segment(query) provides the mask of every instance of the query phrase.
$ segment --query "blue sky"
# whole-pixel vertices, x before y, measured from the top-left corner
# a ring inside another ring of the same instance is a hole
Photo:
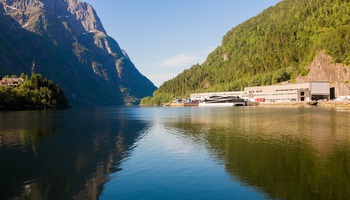
[[[208,54],[221,44],[222,37],[231,29],[237,25],[258,14],[268,7],[273,6],[281,0],[79,0],[88,3],[94,7],[106,30],[108,35],[112,37],[119,43],[120,47],[126,51],[135,65],[141,73],[150,79],[156,86],[160,86],[163,82],[174,77],[185,69],[189,68],[196,63],[200,64],[204,62]]]

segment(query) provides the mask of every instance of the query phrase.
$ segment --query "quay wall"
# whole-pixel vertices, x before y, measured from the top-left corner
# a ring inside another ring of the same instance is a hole
[[[311,102],[259,102],[261,103],[250,105],[253,106],[261,106],[265,107],[282,106],[294,106],[298,107],[315,106],[311,104],[313,103]],[[317,103],[317,106],[324,107],[341,107],[350,108],[350,101],[322,101]]]
[[[319,101],[318,106],[327,107],[345,107],[350,108],[350,101],[323,101],[325,102],[320,102]]]
[[[298,107],[313,106],[308,102],[261,102],[257,105],[260,106],[267,107],[272,106],[270,107],[277,106],[294,106]]]

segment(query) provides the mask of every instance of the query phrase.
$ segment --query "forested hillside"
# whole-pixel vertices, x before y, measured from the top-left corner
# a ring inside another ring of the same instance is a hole
[[[183,97],[195,92],[226,91],[241,90],[246,86],[269,85],[289,80],[293,81],[297,75],[307,75],[308,71],[305,67],[312,62],[313,58],[320,52],[324,52],[332,57],[335,62],[350,65],[350,0],[284,0],[273,7],[267,9],[257,16],[248,20],[229,31],[222,39],[222,44],[209,54],[205,62],[201,65],[197,64],[162,85],[159,89],[154,92],[153,97],[144,98],[141,103],[146,104],[159,104],[170,101],[174,98]]]
[[[28,75],[22,74],[21,78],[24,82],[15,87],[8,87],[0,86],[0,109],[28,109],[39,108],[62,107],[68,107],[68,102],[62,89],[56,84],[52,81],[47,79],[48,78],[43,78],[41,74],[32,74],[29,79]]]

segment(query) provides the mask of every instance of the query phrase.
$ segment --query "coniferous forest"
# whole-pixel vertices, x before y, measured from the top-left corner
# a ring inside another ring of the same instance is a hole
[[[62,107],[68,107],[68,101],[65,96],[63,90],[56,84],[50,80],[43,78],[41,74],[32,74],[29,79],[28,75],[22,74],[20,77],[25,81],[19,85],[15,87],[0,87],[0,109],[28,109],[39,108]]]
[[[175,98],[185,97],[195,92],[233,91],[242,90],[247,86],[258,86],[275,84],[286,81],[293,81],[297,75],[307,75],[308,71],[305,67],[310,64],[317,53],[324,52],[332,57],[336,63],[350,64],[350,0],[285,0],[272,7],[268,8],[260,14],[233,28],[223,37],[222,44],[209,54],[204,64],[196,64],[184,71],[176,77],[165,82],[153,93],[153,97],[146,97],[140,103],[157,105],[171,101]]]

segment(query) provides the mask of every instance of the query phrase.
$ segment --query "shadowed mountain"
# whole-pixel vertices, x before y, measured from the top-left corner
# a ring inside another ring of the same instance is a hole
[[[137,142],[149,128],[150,123],[122,118],[122,110],[97,109],[89,107],[81,108],[55,111],[1,112],[0,116],[2,120],[0,124],[0,156],[2,164],[0,166],[0,199],[31,199],[35,200],[48,199],[98,199],[104,185],[109,179],[109,174],[120,170],[120,163],[129,156],[131,150]]]
[[[121,49],[116,41],[107,35],[99,18],[94,10],[89,4],[73,0],[0,0],[0,75],[29,73],[33,70],[44,75],[58,84],[63,88],[71,104],[88,104],[119,105],[131,103],[138,103],[140,98],[150,95],[156,88],[153,83],[140,73],[129,58],[125,51]],[[33,69],[33,60],[35,64]]]

